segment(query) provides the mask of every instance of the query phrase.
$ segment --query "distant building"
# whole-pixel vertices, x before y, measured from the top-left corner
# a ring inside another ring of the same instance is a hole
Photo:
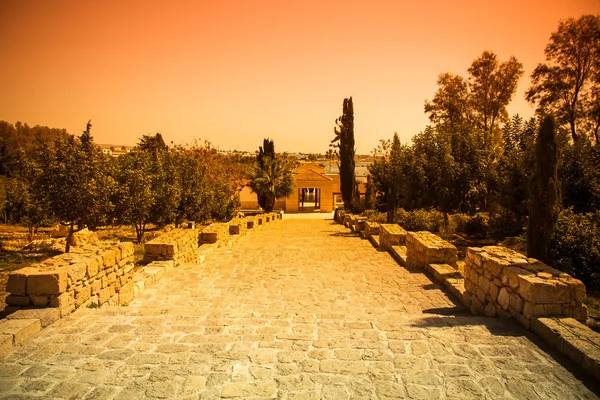
[[[341,195],[339,173],[327,173],[323,167],[315,164],[303,164],[294,170],[295,189],[292,195],[284,199],[277,199],[274,208],[289,213],[318,212],[327,213],[332,211],[337,207],[344,206]],[[240,193],[241,210],[255,210],[259,209],[257,195],[253,193],[249,186],[245,186]],[[364,196],[365,190],[366,178],[356,177],[359,184],[359,193]]]

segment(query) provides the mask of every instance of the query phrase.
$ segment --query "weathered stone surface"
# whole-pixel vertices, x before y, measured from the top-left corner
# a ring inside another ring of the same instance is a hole
[[[27,295],[27,277],[31,274],[38,272],[37,268],[27,267],[9,273],[8,278],[6,290],[9,293],[16,295],[23,296]]]
[[[48,326],[54,322],[60,319],[60,314],[58,310],[54,308],[42,308],[40,309],[31,309],[19,310],[7,316],[6,319],[26,319],[30,320],[37,319],[39,320],[42,328],[44,328]]]
[[[13,344],[16,345],[23,343],[27,339],[37,333],[41,330],[40,319],[4,319],[0,321],[0,335],[11,335]]]
[[[57,295],[63,293],[67,287],[67,274],[63,271],[50,271],[46,272],[39,272],[27,275],[27,293],[30,294]]]
[[[406,232],[407,261],[407,266],[426,268],[427,264],[447,264],[456,268],[458,260],[457,250],[455,246],[445,241],[433,233],[426,231],[419,232]]]

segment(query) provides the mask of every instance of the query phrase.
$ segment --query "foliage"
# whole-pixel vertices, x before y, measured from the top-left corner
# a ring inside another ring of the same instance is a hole
[[[33,160],[27,158],[24,151],[20,149],[20,157],[13,166],[13,173],[14,177],[6,179],[6,211],[12,221],[24,225],[28,228],[28,241],[33,240],[38,229],[41,225],[52,221],[52,215],[47,198],[39,189],[39,182],[42,172],[38,164]]]
[[[542,121],[536,143],[535,154],[535,167],[530,182],[530,186],[528,206],[529,215],[527,231],[527,240],[528,256],[538,259],[546,263],[550,263],[549,248],[550,242],[557,220],[560,200],[557,162],[558,164],[558,153],[555,132],[554,120],[551,116],[547,116]]]
[[[550,245],[550,257],[554,266],[583,281],[588,288],[600,289],[598,273],[598,267],[600,263],[600,210],[593,213],[575,213],[571,207],[560,212]]]
[[[257,163],[259,168],[263,169],[268,158],[275,159],[275,153],[274,144],[273,140],[266,138],[263,141],[263,146],[259,148],[259,152],[257,156]],[[260,193],[256,192],[259,206],[264,210],[266,208],[268,200],[268,195],[265,193]]]
[[[62,222],[69,225],[69,233],[67,237],[65,251],[69,252],[73,230],[75,226],[82,227],[87,224],[94,226],[103,220],[109,213],[111,205],[109,199],[112,186],[112,179],[106,173],[104,167],[104,156],[98,147],[92,143],[88,124],[87,135],[84,131],[84,142],[74,137],[61,138],[44,146],[40,160],[40,167],[43,172],[39,179],[41,192],[46,196],[53,214]]]
[[[146,225],[150,219],[152,208],[156,202],[156,198],[152,189],[152,183],[153,173],[151,156],[147,152],[141,151],[135,151],[117,158],[116,179],[118,183],[116,192],[115,207],[115,212],[118,222],[134,225],[136,233],[137,242],[142,243]]]
[[[562,161],[559,172],[561,183],[562,200],[564,207],[573,207],[574,212],[579,213],[585,213],[594,211],[600,209],[600,145],[593,146],[586,140],[578,140],[577,142],[568,144],[563,147]]]
[[[353,199],[358,196],[356,192],[355,163],[354,159],[355,151],[354,128],[354,117],[352,97],[343,99],[343,114],[335,122],[337,126],[334,129],[335,136],[330,145],[335,149],[335,153],[339,160],[340,187],[345,209],[353,211]]]
[[[558,30],[551,35],[550,40],[545,49],[546,63],[538,65],[531,76],[532,85],[526,93],[526,97],[529,102],[536,105],[539,113],[554,114],[557,118],[557,123],[568,125],[572,140],[576,141],[581,137],[593,138],[596,144],[600,144],[599,130],[600,126],[600,65],[598,61],[600,57],[600,15],[584,15],[577,19],[570,18],[560,22]]]
[[[424,209],[419,209],[411,211],[406,211],[401,208],[396,211],[396,218],[394,222],[398,224],[408,231],[421,231],[440,232],[443,228],[445,223],[443,213],[435,210],[428,211]]]
[[[261,146],[257,159],[256,164],[249,175],[251,188],[262,202],[261,207],[267,212],[272,211],[277,198],[284,198],[290,196],[293,192],[295,184],[292,173],[293,169],[293,165],[287,158],[275,155],[273,142],[266,139],[264,141],[264,151]]]

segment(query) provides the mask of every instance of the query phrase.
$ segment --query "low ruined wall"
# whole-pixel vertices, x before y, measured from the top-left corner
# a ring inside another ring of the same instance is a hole
[[[364,236],[367,239],[375,235],[379,235],[380,225],[379,223],[370,221],[365,221]]]
[[[174,229],[144,244],[144,262],[149,263],[155,261],[161,261],[172,260],[177,265],[183,263],[198,262],[197,256],[198,252],[198,237],[199,233],[198,229]]]
[[[345,210],[340,210],[342,209],[338,210],[337,210],[335,214],[336,222],[340,224],[343,224],[344,222],[344,215],[346,214]]]
[[[132,243],[101,243],[80,248],[73,252],[59,255],[48,259],[41,263],[11,272],[8,277],[7,288],[9,295],[5,300],[8,305],[21,306],[54,307],[59,309],[61,317],[70,313],[79,307],[92,303],[101,305],[105,303],[114,304],[128,304],[133,298],[133,260],[134,248]]]
[[[457,248],[453,245],[434,234],[427,231],[421,231],[417,232],[406,232],[407,261],[407,265],[411,267],[417,267],[426,268],[428,264],[448,264],[457,269],[458,255]]]
[[[397,224],[379,224],[379,230],[380,248],[387,249],[391,250],[391,247],[395,245],[404,245],[407,232],[401,227]]]
[[[491,316],[512,316],[528,328],[535,317],[559,316],[572,317],[582,322],[587,321],[587,308],[583,303],[587,290],[582,282],[535,259],[529,258],[510,249],[498,246],[488,246],[480,248],[468,248],[465,263],[465,290],[464,301],[470,308],[473,313]]]

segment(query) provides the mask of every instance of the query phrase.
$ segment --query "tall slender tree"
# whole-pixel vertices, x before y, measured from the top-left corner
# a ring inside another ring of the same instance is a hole
[[[527,238],[528,256],[550,264],[549,248],[550,242],[558,217],[560,197],[559,193],[558,168],[558,148],[555,133],[555,124],[552,116],[546,116],[541,123],[535,149],[535,169],[530,181],[529,202],[529,217],[527,231]]]
[[[355,151],[354,128],[354,117],[352,97],[343,99],[343,114],[335,121],[337,126],[334,129],[335,136],[330,145],[336,149],[336,155],[340,161],[339,166],[340,184],[345,210],[352,210],[353,201],[356,197],[355,161],[354,160]]]
[[[260,170],[266,170],[268,161],[275,159],[274,141],[267,138],[263,139],[263,145],[261,148],[259,145],[259,152],[257,156],[257,163]],[[271,201],[268,194],[263,191],[259,191],[254,190],[257,193],[258,203],[261,208],[265,210],[267,209],[267,204]],[[269,204],[271,208],[273,206]]]

